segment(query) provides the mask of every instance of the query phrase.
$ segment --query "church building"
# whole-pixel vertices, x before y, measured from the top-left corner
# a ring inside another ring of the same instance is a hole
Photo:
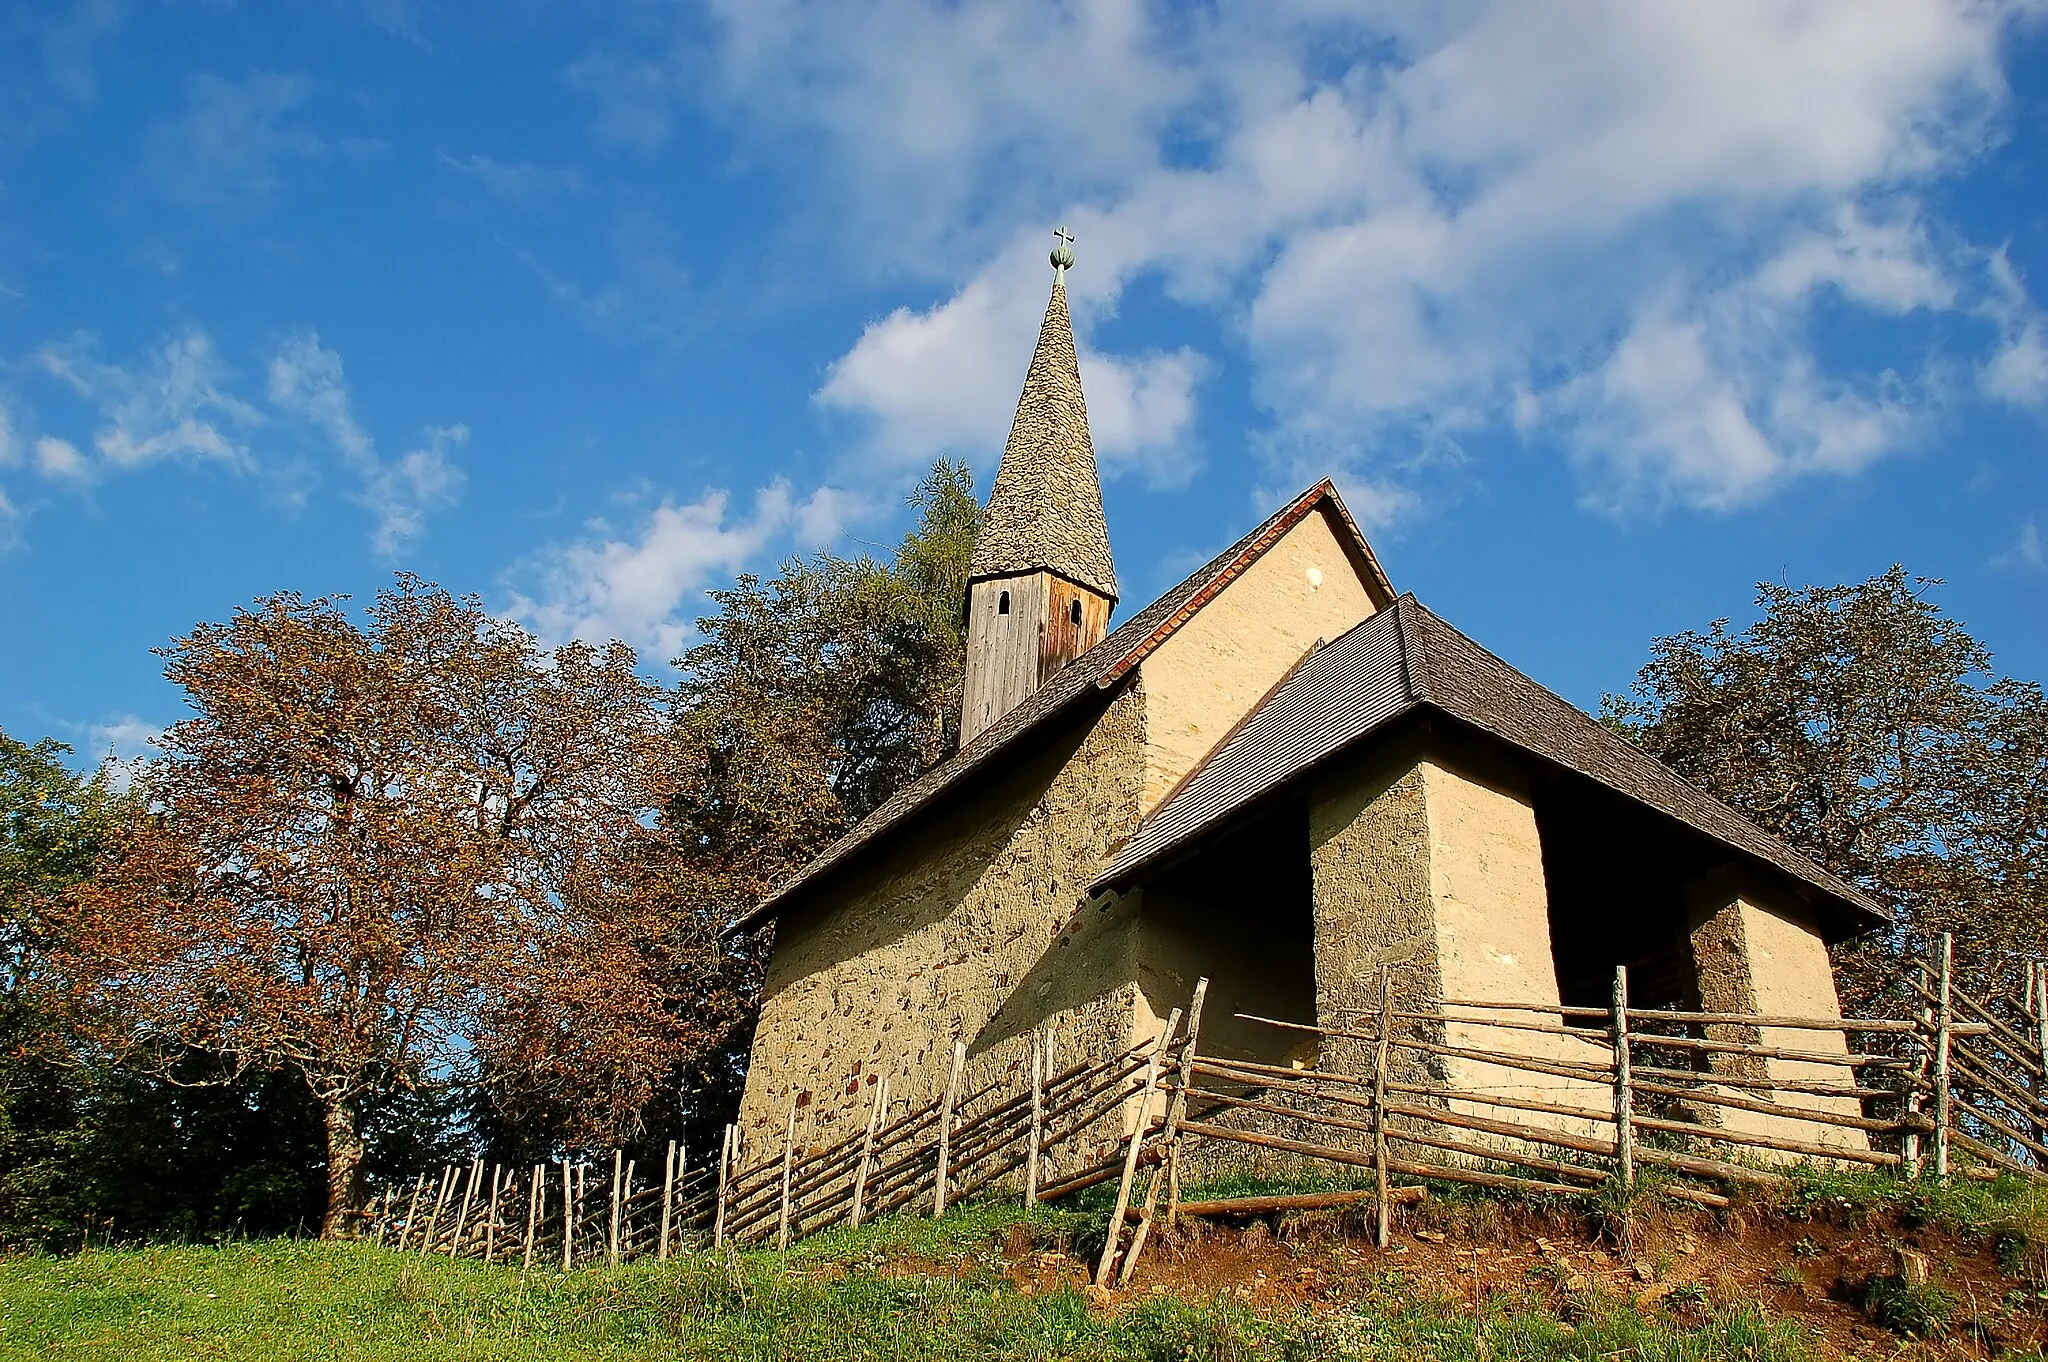
[[[860,1128],[883,1075],[897,1099],[921,1104],[943,1088],[954,1042],[966,1043],[968,1092],[1020,1069],[1030,1031],[1053,1021],[1062,1063],[1143,1043],[1209,977],[1203,1051],[1275,1063],[1351,1062],[1239,1013],[1341,1029],[1375,1008],[1383,969],[1404,997],[1605,1006],[1616,966],[1629,966],[1634,1004],[1815,1018],[1839,1015],[1827,945],[1883,923],[1875,903],[1467,638],[1411,595],[1398,595],[1330,482],[1308,488],[1170,591],[1110,629],[1120,599],[1065,294],[1066,243],[1054,251],[1052,292],[971,563],[961,749],[881,806],[735,924],[776,929],[740,1119],[756,1149],[778,1144],[792,1103],[802,1144],[828,1143]],[[1470,1063],[1447,1080],[1483,1088],[1490,1076]]]

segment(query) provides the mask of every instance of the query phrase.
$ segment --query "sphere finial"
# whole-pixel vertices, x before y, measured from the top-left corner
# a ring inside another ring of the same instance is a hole
[[[1074,256],[1071,246],[1076,237],[1062,225],[1053,232],[1058,242],[1050,253],[1050,261],[1057,274],[1062,274],[1074,264]]]

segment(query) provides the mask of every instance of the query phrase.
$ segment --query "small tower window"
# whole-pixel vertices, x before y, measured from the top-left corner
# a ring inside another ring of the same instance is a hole
[[[1010,593],[1006,590],[999,593],[997,608],[999,615],[1009,615],[1011,607]]]
[[[1070,605],[1070,620],[1073,626],[1077,628],[1081,625],[1083,612],[1081,602],[1076,598]]]

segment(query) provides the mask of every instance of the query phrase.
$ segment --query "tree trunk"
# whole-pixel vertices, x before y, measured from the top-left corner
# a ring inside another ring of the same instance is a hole
[[[364,1147],[361,1132],[361,1112],[359,1102],[355,1098],[322,1094],[327,1151],[327,1197],[321,1232],[321,1239],[331,1240],[343,1237],[349,1226],[349,1217],[356,1207],[359,1196]]]

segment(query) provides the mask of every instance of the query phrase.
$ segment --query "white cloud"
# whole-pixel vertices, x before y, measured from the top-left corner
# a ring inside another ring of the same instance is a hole
[[[2023,282],[2002,249],[1991,256],[1989,270],[1994,286],[1992,295],[1982,310],[1999,328],[2002,340],[1982,369],[1979,382],[1987,395],[2017,405],[2040,405],[2048,402],[2048,344],[2044,344],[2044,325],[2041,313],[2030,302]]]
[[[99,757],[103,774],[116,792],[125,792],[139,775],[144,767],[157,753],[156,742],[166,730],[163,726],[152,724],[132,714],[122,713],[87,726],[87,755]]]
[[[868,326],[856,346],[832,366],[818,394],[820,402],[869,422],[868,452],[893,472],[921,469],[939,454],[986,455],[1001,450],[1045,307],[1050,270],[1029,267],[1030,257],[1046,254],[1039,240],[1023,237],[1004,253],[1003,266],[985,271],[951,299],[922,312],[901,308]],[[1107,471],[1135,470],[1156,486],[1183,482],[1199,467],[1186,445],[1195,413],[1195,389],[1207,365],[1192,349],[1116,357],[1082,345],[1080,363],[1094,442]],[[1070,301],[1085,317],[1086,295],[1076,290]]]
[[[262,423],[261,413],[230,390],[232,375],[203,331],[190,329],[162,339],[141,364],[127,367],[99,362],[92,354],[92,339],[83,335],[39,349],[34,357],[41,368],[97,408],[103,420],[92,443],[106,464],[126,469],[165,459],[182,458],[217,461],[239,469],[248,467],[247,432]]]
[[[466,443],[469,431],[463,425],[429,428],[425,444],[389,464],[380,459],[370,435],[356,422],[340,355],[320,345],[317,334],[307,329],[290,337],[270,359],[266,390],[273,405],[321,431],[362,484],[358,500],[377,517],[371,545],[379,555],[390,557],[411,544],[423,530],[425,513],[431,508],[454,503],[466,475],[448,459],[450,451]]]
[[[156,129],[151,144],[149,168],[166,193],[192,204],[211,204],[264,197],[275,191],[291,163],[320,158],[330,150],[326,141],[292,117],[311,94],[311,84],[301,76],[257,71],[237,83],[206,74],[194,76],[189,83],[186,109],[178,118]]]
[[[1990,560],[1990,567],[2003,570],[2024,569],[2040,571],[2048,567],[2048,550],[2044,550],[2043,537],[2035,520],[2031,518],[2023,523],[2013,544]]]
[[[508,162],[474,153],[460,158],[441,151],[437,157],[443,165],[476,182],[493,195],[517,203],[529,203],[549,194],[579,192],[583,184],[581,173],[574,167],[548,167],[521,161]]]
[[[1373,484],[1460,431],[1511,427],[1563,448],[1599,503],[1737,505],[1803,476],[1850,473],[1913,443],[1920,427],[1905,414],[1938,383],[1934,368],[1889,321],[1921,308],[1991,322],[2000,336],[1980,359],[1986,391],[2033,401],[2041,334],[2022,290],[2006,321],[1986,310],[2001,286],[1985,254],[1930,217],[1926,189],[1995,142],[2006,95],[2002,48],[2027,0],[1869,0],[1794,5],[1748,0],[1706,6],[1482,0],[1455,6],[1301,0],[1170,13],[1130,0],[1075,7],[892,0],[855,8],[785,0],[723,0],[712,50],[638,48],[635,80],[608,91],[656,142],[679,100],[707,98],[755,140],[808,162],[845,239],[891,234],[886,268],[927,272],[951,286],[947,299],[875,322],[827,374],[820,400],[869,419],[884,461],[908,465],[933,449],[998,443],[1046,279],[1013,224],[1069,219],[1082,236],[1072,285],[1083,338],[1141,276],[1220,316],[1246,348],[1274,459],[1336,459]],[[1089,381],[1107,415],[1120,375],[1154,374],[1153,401],[1131,403],[1130,448],[1165,448],[1185,426],[1200,360],[1093,354]],[[1816,339],[1821,304],[1851,308],[1868,323],[1853,357]]]
[[[59,437],[43,436],[36,441],[34,448],[36,468],[44,477],[61,480],[82,481],[90,475],[85,457],[75,445]]]
[[[88,486],[99,479],[166,461],[213,464],[243,475],[277,470],[276,445],[302,443],[309,436],[330,447],[357,487],[352,498],[373,514],[372,548],[387,557],[407,548],[423,531],[427,512],[456,501],[466,476],[452,459],[470,435],[463,424],[428,427],[419,445],[393,460],[382,459],[370,434],[356,419],[341,358],[308,329],[289,336],[268,359],[264,392],[256,402],[238,395],[238,375],[220,359],[210,338],[197,328],[164,337],[139,361],[125,365],[99,360],[92,337],[82,335],[37,349],[29,366],[83,401],[99,418],[87,451],[62,434],[47,431],[31,439],[17,430],[9,413],[0,408],[0,468],[27,465],[46,481]],[[268,446],[265,459],[254,448],[260,438]]]
[[[510,612],[552,643],[576,638],[599,644],[617,638],[638,647],[651,661],[677,658],[689,645],[700,591],[713,576],[729,577],[779,543],[806,550],[834,538],[851,505],[848,494],[824,487],[798,502],[787,483],[778,480],[756,492],[750,513],[738,515],[726,489],[708,489],[695,502],[681,503],[666,497],[623,533],[602,519],[591,523],[583,539],[550,547],[517,566],[509,576]]]

